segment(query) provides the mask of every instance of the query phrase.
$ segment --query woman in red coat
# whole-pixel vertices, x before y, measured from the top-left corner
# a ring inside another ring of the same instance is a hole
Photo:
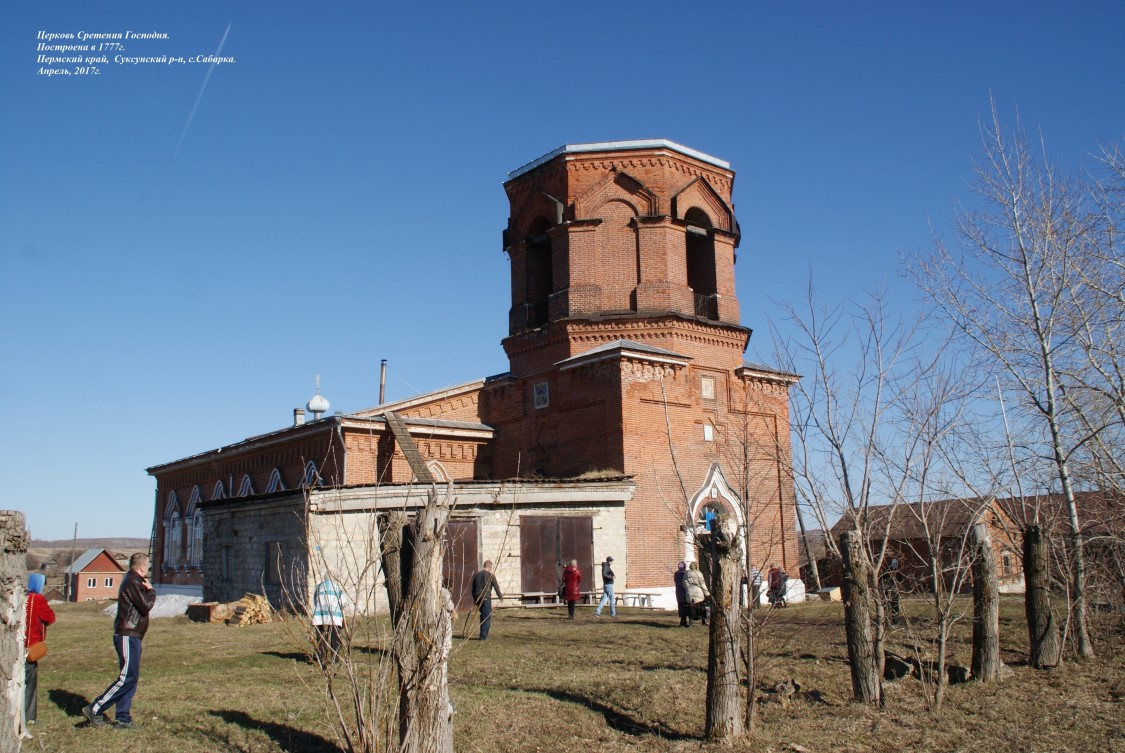
[[[46,627],[54,623],[55,615],[42,593],[45,581],[44,575],[32,572],[29,577],[27,601],[25,607],[25,647],[45,640]],[[34,662],[25,661],[25,684],[24,717],[26,725],[34,724],[37,718],[37,679],[38,665]]]
[[[580,587],[582,576],[578,568],[576,559],[571,561],[563,572],[564,598],[567,604],[569,619],[574,619],[576,602],[581,598]]]

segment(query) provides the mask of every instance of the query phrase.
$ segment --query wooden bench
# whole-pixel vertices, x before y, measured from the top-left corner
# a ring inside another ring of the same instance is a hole
[[[623,591],[615,595],[615,600],[623,606],[654,609],[653,600],[653,595],[649,593]]]
[[[565,605],[565,601],[561,600],[557,592],[513,592],[506,595],[496,606],[506,608],[522,607],[527,608],[534,608],[555,607]],[[580,592],[580,599],[578,604],[592,606],[597,604],[602,592],[587,591],[589,592]]]

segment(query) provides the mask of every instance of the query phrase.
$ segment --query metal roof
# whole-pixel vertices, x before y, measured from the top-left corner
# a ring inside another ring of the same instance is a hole
[[[120,569],[121,569],[109,551],[103,548],[91,548],[86,551],[68,567],[64,570],[64,574],[70,574],[79,573],[103,552],[106,552],[110,559]]]
[[[611,141],[564,145],[508,173],[508,179],[512,180],[561,155],[566,154],[645,149],[666,148],[726,170],[730,170],[730,163],[715,157],[666,139]]]
[[[595,359],[599,356],[606,355],[617,352],[641,355],[656,356],[660,360],[669,360],[688,361],[692,358],[678,353],[627,339],[617,339],[561,361],[555,364],[559,366],[589,359]]]
[[[790,372],[783,371],[776,368],[748,361],[744,361],[741,368],[759,372],[784,376],[800,378],[800,375]]]

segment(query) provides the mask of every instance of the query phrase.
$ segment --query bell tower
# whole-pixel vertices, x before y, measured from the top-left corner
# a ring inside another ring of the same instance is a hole
[[[504,186],[510,202],[510,216],[503,243],[511,263],[511,301],[508,336],[503,342],[515,378],[530,376],[611,340],[625,339],[689,354],[692,348],[680,324],[711,331],[733,347],[717,368],[737,368],[750,331],[741,326],[734,281],[734,265],[739,236],[731,202],[734,175],[727,162],[664,139],[565,145],[513,171]]]

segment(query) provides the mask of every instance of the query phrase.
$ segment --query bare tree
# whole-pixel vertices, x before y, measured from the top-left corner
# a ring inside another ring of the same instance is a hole
[[[924,485],[924,468],[937,457],[932,441],[928,446],[925,434],[912,429],[911,411],[917,411],[927,380],[941,362],[922,348],[924,337],[918,323],[894,318],[887,310],[882,292],[869,293],[863,302],[830,306],[822,304],[811,281],[801,307],[780,303],[793,336],[785,337],[774,327],[774,356],[783,369],[804,375],[792,390],[793,473],[799,502],[807,507],[821,528],[827,532],[837,518],[856,536],[825,539],[827,556],[843,563],[847,628],[856,699],[882,704],[881,681],[889,620],[879,583],[887,555],[887,537],[894,515],[868,516],[874,506],[889,512]],[[850,549],[845,555],[841,542],[848,541]],[[939,401],[941,396],[934,391],[930,397]]]
[[[1005,378],[1005,389],[1025,420],[1022,435],[1036,441],[1052,466],[1054,479],[1066,502],[1069,527],[1070,587],[1078,655],[1086,659],[1095,655],[1088,627],[1085,550],[1071,467],[1081,450],[1101,433],[1104,421],[1082,422],[1069,407],[1065,395],[1077,383],[1071,376],[1081,362],[1080,334],[1086,330],[1092,335],[1089,353],[1101,352],[1098,330],[1085,328],[1091,314],[1080,302],[1093,300],[1086,274],[1101,217],[1093,208],[1087,188],[1080,182],[1065,176],[1042,155],[1036,156],[1019,126],[1010,135],[1001,126],[994,104],[990,123],[981,126],[982,151],[974,170],[975,205],[958,207],[955,222],[957,244],[951,248],[938,236],[931,255],[919,260],[915,279],[953,324]]]

